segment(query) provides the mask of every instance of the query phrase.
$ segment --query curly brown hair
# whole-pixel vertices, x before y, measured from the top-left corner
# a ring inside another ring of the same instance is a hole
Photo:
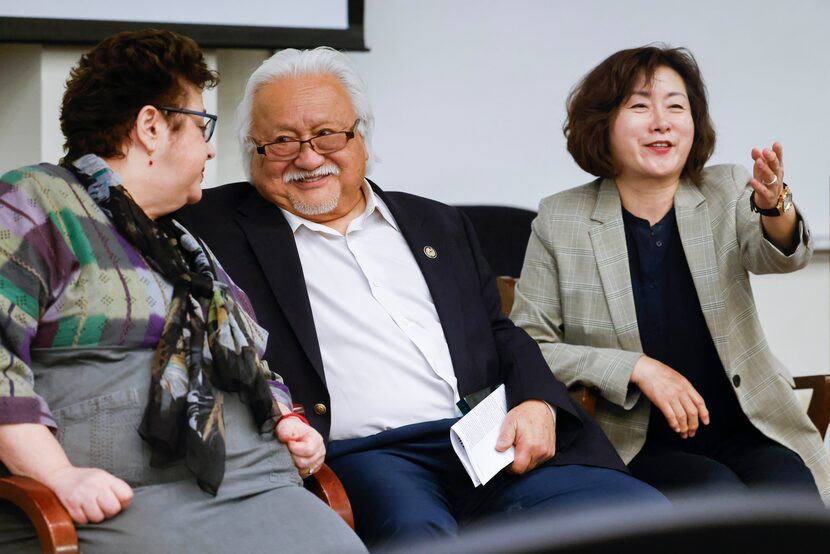
[[[71,70],[62,102],[60,120],[65,142],[66,160],[70,161],[89,153],[104,157],[124,157],[122,149],[127,143],[138,113],[144,106],[175,107],[186,95],[186,84],[190,83],[201,90],[214,87],[218,82],[218,74],[207,67],[203,54],[196,42],[185,36],[166,30],[147,29],[119,33],[103,40],[81,58],[78,64]]]
[[[609,135],[611,123],[618,109],[631,94],[642,77],[649,83],[659,67],[668,67],[677,72],[683,80],[687,90],[694,127],[694,137],[689,155],[682,173],[696,183],[700,182],[703,167],[714,151],[716,138],[714,126],[710,118],[706,90],[697,62],[691,52],[684,48],[671,48],[661,45],[656,45],[623,50],[611,55],[587,74],[570,93],[567,100],[567,116],[563,129],[567,142],[568,150],[578,165],[587,172],[600,177],[613,178],[620,172],[613,163]]]

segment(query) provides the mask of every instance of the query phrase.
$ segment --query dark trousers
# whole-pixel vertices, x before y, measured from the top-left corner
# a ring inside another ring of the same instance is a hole
[[[731,492],[739,493],[759,489],[778,489],[791,493],[802,493],[814,497],[817,505],[822,505],[816,484],[811,472],[796,453],[766,437],[756,430],[752,429],[731,436],[701,451],[685,451],[673,446],[648,442],[629,464],[629,468],[634,476],[650,484],[671,498],[679,494],[710,491],[720,494]]]
[[[455,535],[466,524],[492,517],[503,519],[532,511],[575,510],[608,506],[615,502],[638,503],[669,503],[657,490],[617,470],[577,465],[557,466],[545,465],[519,477],[503,471],[484,486],[475,487],[453,451],[449,438],[449,427],[456,420],[444,420],[407,426],[364,438],[330,442],[327,462],[343,483],[352,505],[357,533],[366,544],[374,548],[406,540]]]

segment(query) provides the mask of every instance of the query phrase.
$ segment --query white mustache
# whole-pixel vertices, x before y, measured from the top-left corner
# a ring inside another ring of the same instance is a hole
[[[340,169],[335,165],[331,164],[329,165],[322,166],[312,171],[291,170],[283,173],[282,179],[284,183],[289,183],[293,181],[300,181],[308,179],[318,179],[330,175],[340,175]]]

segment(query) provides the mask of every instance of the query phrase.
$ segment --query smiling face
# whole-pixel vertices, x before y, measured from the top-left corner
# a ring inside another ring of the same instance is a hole
[[[611,120],[609,136],[612,158],[618,172],[616,183],[652,183],[656,185],[673,185],[678,182],[688,158],[694,138],[694,124],[684,81],[677,72],[670,68],[663,66],[657,69],[650,84],[641,78],[629,98],[622,103]]]
[[[347,217],[362,204],[363,197],[362,190],[368,153],[359,132],[340,151],[322,155],[314,151],[310,144],[303,144],[298,156],[291,160],[272,160],[253,152],[250,166],[252,182],[263,197],[294,214],[321,223],[326,223]],[[261,87],[254,97],[250,135],[257,144],[264,144],[285,140],[305,140],[316,136],[351,130],[357,117],[348,93],[342,84],[332,75],[320,74],[294,77],[281,77]]]

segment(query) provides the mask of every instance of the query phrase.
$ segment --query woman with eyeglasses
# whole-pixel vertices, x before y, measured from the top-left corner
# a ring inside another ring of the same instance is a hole
[[[511,317],[536,340],[557,377],[569,385],[581,384],[599,391],[595,417],[633,473],[670,497],[680,491],[713,491],[718,494],[749,489],[779,488],[830,501],[830,461],[821,439],[792,390],[792,378],[767,345],[755,307],[748,273],[787,273],[806,266],[814,248],[809,231],[784,182],[783,148],[778,144],[751,151],[752,175],[739,165],[704,166],[714,150],[715,134],[708,110],[705,86],[695,59],[688,50],[649,46],[616,52],[589,72],[569,96],[565,132],[569,151],[582,168],[598,179],[544,199],[534,223]]]
[[[216,85],[217,75],[208,68],[195,41],[172,32],[147,30],[110,36],[82,57],[67,81],[61,112],[66,154],[60,165],[42,164],[7,172],[0,180],[0,460],[9,473],[34,478],[53,490],[75,522],[82,552],[252,552],[270,548],[282,551],[362,551],[361,543],[336,514],[302,488],[301,479],[321,466],[325,450],[321,436],[290,410],[291,396],[278,375],[260,359],[267,335],[255,322],[247,297],[231,281],[202,243],[168,215],[200,199],[205,163],[216,155],[210,140],[217,118],[204,110],[202,90]],[[6,505],[0,505],[0,551],[40,551],[32,526]]]

